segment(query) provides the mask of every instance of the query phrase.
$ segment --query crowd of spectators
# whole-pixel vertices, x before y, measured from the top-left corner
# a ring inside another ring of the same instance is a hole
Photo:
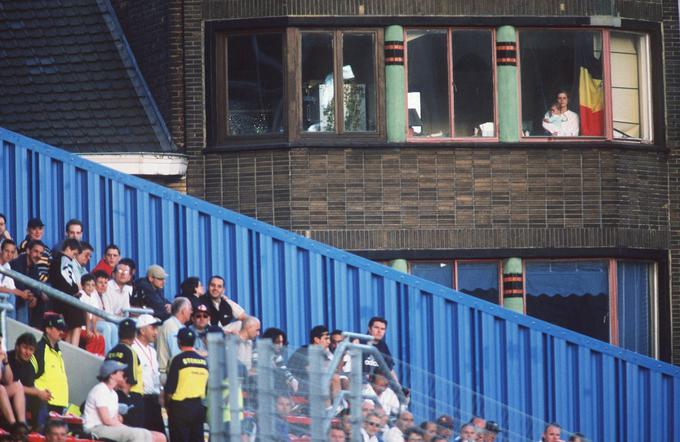
[[[68,220],[62,239],[51,248],[43,241],[45,225],[39,218],[29,219],[25,238],[17,245],[6,230],[6,218],[0,214],[0,265],[47,284],[83,302],[120,318],[119,324],[54,299],[0,273],[0,293],[7,293],[14,309],[9,316],[44,331],[39,342],[29,333],[19,336],[11,353],[0,353],[3,365],[0,393],[0,409],[6,428],[19,432],[24,428],[61,434],[63,427],[48,421],[49,411],[62,415],[69,411],[68,378],[59,347],[61,339],[106,358],[99,372],[100,383],[93,388],[82,408],[85,431],[112,440],[162,442],[169,435],[172,442],[202,442],[207,378],[207,333],[223,333],[238,336],[236,356],[246,386],[256,373],[258,358],[257,344],[262,325],[259,319],[250,315],[225,293],[225,281],[219,274],[209,278],[206,289],[199,277],[187,277],[173,300],[167,300],[164,291],[168,276],[161,265],[150,265],[142,277],[137,277],[137,265],[114,244],[107,245],[93,270],[88,270],[92,256],[98,252],[82,238],[83,226],[79,219]],[[361,433],[364,442],[438,441],[493,442],[502,429],[494,422],[477,417],[454,429],[454,419],[446,414],[417,425],[409,408],[409,391],[400,384],[393,359],[385,338],[389,322],[377,315],[368,322],[366,332],[387,366],[383,367],[373,355],[365,353],[362,361],[363,395]],[[321,349],[324,369],[328,369],[344,338],[341,330],[330,330],[321,324],[309,330],[309,342],[287,357],[287,336],[284,330],[269,326],[261,335],[274,343],[271,363],[276,391],[274,430],[279,441],[295,440],[309,435],[309,428],[298,429],[288,423],[290,414],[310,415],[302,399],[309,393],[309,350],[312,345]],[[350,440],[351,414],[347,400],[335,401],[349,388],[352,366],[349,355],[344,354],[332,377],[327,395],[341,406],[326,436],[332,441]],[[257,419],[246,418],[243,423],[243,440],[255,440],[257,436]],[[561,431],[559,425],[551,423],[540,437],[543,442],[559,442]],[[127,319],[130,307],[144,307],[154,312]],[[239,402],[246,408],[256,409],[246,388]],[[167,410],[168,426],[163,420],[162,407]],[[574,441],[585,440],[577,434]]]

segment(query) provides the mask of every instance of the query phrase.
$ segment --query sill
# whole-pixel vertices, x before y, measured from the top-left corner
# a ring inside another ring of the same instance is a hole
[[[334,138],[301,139],[293,142],[278,140],[252,140],[245,142],[209,145],[204,149],[203,154],[260,150],[268,150],[306,148],[349,148],[404,149],[422,148],[427,149],[462,149],[466,148],[495,149],[541,149],[545,150],[566,149],[616,149],[663,152],[670,152],[668,146],[646,142],[598,139],[568,138],[539,138],[529,141],[525,138],[517,142],[501,142],[496,139],[478,140],[474,139],[418,140],[410,139],[405,142],[397,143],[391,143],[381,139],[369,138]]]

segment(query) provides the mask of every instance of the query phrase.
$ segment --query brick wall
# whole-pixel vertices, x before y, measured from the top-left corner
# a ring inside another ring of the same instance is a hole
[[[114,8],[139,67],[176,144],[180,148],[184,146],[183,78],[182,9],[182,0],[147,0],[143,2],[127,0],[111,0]]]

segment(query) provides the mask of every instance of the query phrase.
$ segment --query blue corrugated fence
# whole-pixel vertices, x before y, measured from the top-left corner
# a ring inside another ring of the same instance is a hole
[[[135,177],[125,175],[34,140],[0,128],[0,211],[6,214],[12,235],[20,240],[29,217],[40,216],[46,224],[46,243],[54,245],[62,234],[66,220],[77,217],[85,222],[85,237],[96,249],[95,256],[100,257],[106,244],[116,242],[124,254],[136,260],[142,272],[150,263],[162,264],[170,275],[166,287],[166,296],[172,299],[182,278],[195,275],[205,282],[209,274],[223,275],[228,293],[250,313],[262,318],[264,327],[277,326],[287,330],[292,346],[307,342],[307,330],[317,324],[353,331],[364,331],[369,317],[382,314],[389,322],[387,340],[396,357],[418,368],[402,374],[417,396],[428,398],[428,404],[418,400],[416,414],[423,419],[432,405],[437,411],[462,410],[462,415],[476,413],[495,420],[509,433],[537,437],[541,431],[526,416],[542,421],[557,421],[567,430],[585,432],[593,441],[680,441],[680,368],[651,359],[502,308],[403,273]]]

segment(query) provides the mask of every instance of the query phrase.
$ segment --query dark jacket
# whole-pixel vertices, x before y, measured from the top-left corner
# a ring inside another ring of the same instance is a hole
[[[165,305],[170,303],[165,298],[163,294],[163,290],[155,288],[146,277],[135,280],[133,287],[133,292],[131,296],[131,305],[138,307],[144,307],[152,309],[154,312],[154,316],[163,321],[171,315],[165,311]]]

